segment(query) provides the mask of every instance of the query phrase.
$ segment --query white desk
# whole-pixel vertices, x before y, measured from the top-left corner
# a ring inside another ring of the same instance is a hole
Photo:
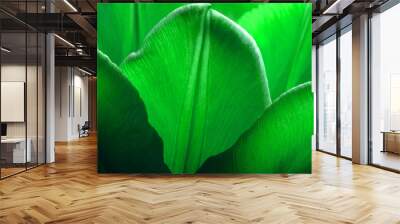
[[[4,138],[6,139],[1,139],[1,141],[2,147],[6,146],[7,147],[13,146],[13,158],[12,162],[15,163],[20,163],[31,162],[31,143],[32,143],[30,138],[27,139],[28,145],[27,143],[26,152],[25,149],[25,138]]]

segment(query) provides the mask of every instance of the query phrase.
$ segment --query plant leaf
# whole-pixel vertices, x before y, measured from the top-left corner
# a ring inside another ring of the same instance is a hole
[[[121,65],[121,69],[138,91],[145,104],[148,114],[150,124],[155,128],[163,140],[164,146],[164,161],[173,173],[194,173],[202,164],[209,157],[220,153],[232,146],[244,131],[251,127],[254,122],[260,117],[270,102],[268,87],[261,55],[253,39],[241,28],[229,19],[216,11],[211,9],[209,4],[192,4],[177,9],[162,20],[151,32],[147,37],[142,48],[136,53],[131,54]]]
[[[311,136],[313,132],[313,99],[310,83],[305,83],[290,90],[278,98],[265,112],[255,125],[244,134],[233,147],[221,154],[211,158],[205,162],[199,172],[210,173],[220,172],[223,173],[311,173]]]
[[[256,8],[244,14],[237,22],[250,33],[257,43],[262,53],[269,84],[271,99],[275,99],[286,91],[302,83],[311,81],[311,51],[312,29],[311,24],[312,8],[311,4],[273,3],[261,4]]]
[[[148,122],[148,120],[144,105],[137,92],[115,64],[105,55],[99,50],[97,55],[98,77],[97,81],[98,89],[98,169],[100,173],[111,172],[170,172],[163,162],[162,151],[162,140]]]

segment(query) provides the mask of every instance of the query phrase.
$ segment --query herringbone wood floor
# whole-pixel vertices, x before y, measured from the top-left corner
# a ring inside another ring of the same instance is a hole
[[[180,223],[400,223],[400,175],[375,168],[366,166],[353,165],[348,161],[317,152],[313,154],[313,175],[255,175],[179,176],[98,175],[96,171],[96,139],[92,137],[80,141],[57,145],[57,163],[40,167],[7,179],[0,181],[0,223]]]

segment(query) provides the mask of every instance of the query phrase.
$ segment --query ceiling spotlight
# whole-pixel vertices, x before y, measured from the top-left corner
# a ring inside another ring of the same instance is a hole
[[[83,49],[79,48],[77,48],[76,51],[78,55],[83,55],[84,54]]]
[[[9,53],[12,51],[4,47],[1,47],[1,49],[0,47],[1,51],[8,53]]]

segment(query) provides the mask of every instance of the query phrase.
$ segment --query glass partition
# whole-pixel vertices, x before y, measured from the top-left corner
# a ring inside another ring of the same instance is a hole
[[[26,149],[30,151],[30,159],[27,164],[27,168],[33,167],[37,165],[38,155],[38,143],[37,138],[38,126],[37,121],[38,123],[38,110],[37,106],[38,104],[37,100],[38,96],[38,90],[37,86],[38,82],[38,47],[37,49],[38,41],[38,36],[36,32],[28,32],[27,35],[27,54],[27,79],[26,83],[27,93],[26,103],[27,105],[26,109],[27,117],[27,140],[28,148]]]
[[[337,77],[336,68],[336,37],[335,35],[319,45],[318,50],[318,120],[318,149],[324,151],[331,153],[336,153],[336,75]]]
[[[45,163],[45,67],[45,57],[46,59],[45,46],[46,42],[44,34],[25,23],[12,17],[12,14],[6,14],[0,11],[0,45],[1,49],[0,66],[0,91],[1,95],[0,100],[1,141],[0,148],[0,177],[1,179],[37,166],[37,165]],[[0,1],[0,7],[12,4],[19,7],[14,8],[21,14],[25,12],[32,13],[43,12],[43,1],[20,1],[16,4],[9,2]],[[2,22],[7,20],[7,24]]]
[[[31,162],[31,152],[29,146],[26,141],[26,100],[26,86],[27,68],[26,63],[27,59],[26,44],[26,32],[14,32],[4,33],[1,34],[1,44],[2,48],[1,65],[1,121],[2,128],[1,147],[1,172],[2,178],[26,170],[26,162]]]

